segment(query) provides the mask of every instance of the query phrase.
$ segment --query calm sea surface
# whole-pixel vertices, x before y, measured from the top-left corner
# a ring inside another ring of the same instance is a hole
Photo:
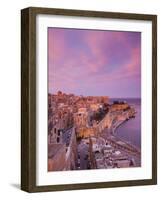
[[[127,99],[111,99],[110,102],[111,104],[114,100],[118,100],[125,101],[129,104],[135,107],[136,113],[137,111],[135,118],[131,118],[131,119],[124,123],[115,131],[117,136],[122,139],[123,139],[128,142],[129,142],[134,145],[140,148],[141,148],[141,99],[138,99],[131,98]]]

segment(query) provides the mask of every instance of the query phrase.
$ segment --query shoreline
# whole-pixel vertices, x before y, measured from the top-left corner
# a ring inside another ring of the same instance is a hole
[[[118,136],[117,135],[116,130],[121,126],[130,120],[131,118],[123,120],[115,127],[114,126],[114,131],[113,129],[111,135],[117,139],[121,141],[135,149],[141,153],[141,149],[137,146],[133,144],[125,139],[121,138]]]

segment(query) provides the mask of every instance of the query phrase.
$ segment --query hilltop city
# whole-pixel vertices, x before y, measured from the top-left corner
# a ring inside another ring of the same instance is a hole
[[[57,94],[48,94],[48,171],[78,170],[97,169],[123,168],[128,167],[141,167],[141,154],[139,148],[121,139],[115,134],[115,130],[122,124],[134,117],[136,113],[135,108],[128,104],[128,102],[122,101],[115,101],[111,103],[108,96],[80,96],[72,94],[66,94],[58,90]]]

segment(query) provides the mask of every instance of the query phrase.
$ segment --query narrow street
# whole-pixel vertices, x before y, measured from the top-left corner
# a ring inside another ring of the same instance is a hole
[[[78,146],[78,158],[79,156],[78,160],[80,160],[80,168],[81,170],[86,169],[88,169],[88,145],[81,141],[79,145]]]

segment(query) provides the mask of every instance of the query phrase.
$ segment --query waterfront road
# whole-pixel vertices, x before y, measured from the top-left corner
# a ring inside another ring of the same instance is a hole
[[[87,144],[83,142],[79,142],[81,143],[78,145],[78,153],[80,161],[80,169],[83,169],[81,170],[86,169],[88,168],[88,157],[87,159],[88,152],[88,148],[89,148]]]

